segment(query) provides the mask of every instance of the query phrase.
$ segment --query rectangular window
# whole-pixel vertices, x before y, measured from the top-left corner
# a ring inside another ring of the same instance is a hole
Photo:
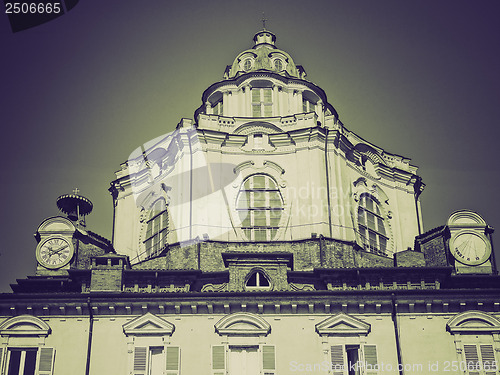
[[[374,345],[334,345],[330,347],[331,374],[336,375],[378,375],[378,366],[376,346]]]
[[[272,110],[272,106],[273,102],[272,97],[272,88],[252,88],[251,93],[252,91],[252,109],[253,117],[270,117],[273,115]]]
[[[493,345],[489,344],[464,344],[464,352],[466,364],[466,374],[471,375],[496,375],[499,368],[495,356]]]
[[[219,101],[213,105],[212,106],[212,113],[215,115],[223,115],[223,101],[221,100]]]
[[[314,112],[315,110],[316,104],[311,101],[307,99],[303,99],[303,112],[305,113],[310,112]]]
[[[223,345],[212,346],[212,352],[211,375],[254,375],[258,374],[269,375],[275,375],[276,371],[275,346],[271,345],[245,345],[231,346],[227,347]]]
[[[5,358],[6,362],[5,371],[5,375],[51,375],[53,371],[53,367],[55,351],[54,348],[48,347],[44,347],[40,348],[8,348]],[[0,367],[2,364],[2,350],[0,350]]]
[[[165,347],[161,346],[152,346],[150,347],[135,347],[133,358],[133,375],[179,375],[180,367],[180,348],[177,346],[169,346]]]

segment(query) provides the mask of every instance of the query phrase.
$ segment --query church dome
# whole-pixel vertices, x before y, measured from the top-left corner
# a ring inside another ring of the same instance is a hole
[[[255,34],[253,40],[255,44],[252,48],[241,52],[235,59],[232,65],[227,67],[224,76],[225,79],[232,79],[246,73],[258,71],[271,71],[287,77],[292,77],[301,79],[305,77],[305,72],[301,66],[296,66],[290,55],[286,52],[277,48],[275,44],[276,40],[276,35],[265,29],[264,29]]]
[[[334,126],[338,119],[338,115],[332,105],[328,103],[325,92],[315,84],[306,78],[306,73],[301,65],[296,65],[290,54],[276,47],[276,35],[265,28],[255,34],[253,38],[254,46],[238,54],[231,65],[226,66],[222,80],[214,83],[205,90],[202,95],[202,104],[195,112],[194,116],[198,127],[205,128],[213,128],[213,121],[220,121],[215,118],[199,117],[201,115],[233,118],[226,125],[223,130],[230,133],[239,128],[238,119],[258,119],[267,118],[267,122],[273,123],[277,129],[283,130],[282,122],[289,124],[293,122],[297,127],[315,127],[319,123],[328,126]],[[294,116],[310,113],[309,121],[298,121]],[[217,124],[216,128],[220,130]]]

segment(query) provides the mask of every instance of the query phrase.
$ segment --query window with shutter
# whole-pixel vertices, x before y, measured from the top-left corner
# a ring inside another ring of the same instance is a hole
[[[180,365],[180,347],[176,346],[167,346],[166,349],[166,375],[179,375]]]
[[[467,369],[466,374],[471,375],[493,375],[497,374],[498,368],[498,362],[496,362],[494,350],[492,345],[488,344],[464,344],[464,352]]]
[[[344,375],[345,364],[344,363],[344,354],[343,345],[335,345],[331,346],[331,366],[332,374],[335,375]]]
[[[176,346],[154,346],[138,347],[140,346],[134,348],[133,365],[133,375],[180,375],[180,347]]]
[[[482,368],[484,371],[485,375],[496,375],[498,370],[498,363],[496,360],[493,345],[483,344],[485,345],[480,345],[480,351],[482,362]]]
[[[35,374],[46,375],[52,375],[53,355],[54,351],[53,348],[42,348],[46,351],[40,352],[38,348],[8,348],[5,358],[7,362],[4,370],[6,375],[34,375],[37,367],[39,371]],[[37,360],[39,361],[37,366]]]
[[[378,364],[376,346],[374,345],[363,345],[361,354],[360,349],[360,345],[334,345],[330,347],[331,373],[333,375],[378,375]]]
[[[212,374],[215,375],[225,375],[226,373],[226,350],[224,345],[216,345],[212,346]]]
[[[263,369],[264,375],[274,375],[275,373],[276,368],[275,357],[275,346],[273,345],[263,345],[262,348],[262,354],[263,358],[262,362],[263,364]]]
[[[148,348],[146,347],[135,347],[134,351],[133,364],[133,374],[136,375],[146,375],[147,361],[147,356]]]
[[[55,353],[55,349],[50,347],[41,347],[40,350],[38,369],[38,375],[50,375],[53,373],[53,369]]]
[[[376,375],[378,372],[378,366],[377,355],[376,346],[374,345],[364,345],[364,365],[366,369],[366,375]]]

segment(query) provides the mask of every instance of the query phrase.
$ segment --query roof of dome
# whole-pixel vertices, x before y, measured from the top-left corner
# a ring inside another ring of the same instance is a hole
[[[235,59],[232,65],[228,66],[225,73],[225,79],[230,79],[245,73],[262,70],[272,71],[285,76],[299,78],[304,78],[304,69],[300,66],[296,66],[290,55],[286,52],[275,47],[276,36],[268,30],[264,29],[255,34],[253,38],[255,45],[250,49],[241,52]]]

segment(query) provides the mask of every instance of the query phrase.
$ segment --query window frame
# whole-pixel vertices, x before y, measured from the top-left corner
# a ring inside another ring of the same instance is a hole
[[[257,242],[261,241],[266,242],[275,240],[278,234],[280,224],[284,211],[284,200],[278,185],[276,181],[270,176],[266,174],[254,174],[247,177],[242,183],[237,196],[236,209],[240,218],[241,228],[246,239]],[[264,178],[264,185],[260,187],[256,180],[259,177]],[[272,205],[279,200],[279,208]],[[241,203],[246,201],[246,206],[241,208]],[[265,219],[265,224],[261,221]]]
[[[211,375],[241,375],[229,372],[231,364],[231,353],[232,349],[255,348],[257,349],[258,362],[258,367],[261,374],[266,375],[274,375],[277,373],[276,352],[276,346],[263,343],[235,344],[228,343],[230,344],[212,345],[211,348],[210,365]]]
[[[273,60],[273,66],[276,71],[280,72],[284,70],[285,70],[285,65],[282,59],[278,58],[277,58]],[[277,66],[280,65],[280,67]]]
[[[306,98],[303,98],[303,112],[306,113],[311,112],[315,112],[316,110],[316,103],[315,103],[310,100]]]
[[[486,370],[482,369],[470,371],[468,368],[460,368],[461,372],[468,375],[488,375],[498,373],[500,358],[496,351],[498,348],[494,336],[500,334],[500,320],[496,317],[483,311],[475,310],[469,310],[456,315],[449,320],[446,325],[446,329],[453,335],[458,363],[463,363],[467,364],[471,358],[466,355],[466,346],[474,346],[476,349],[477,360],[484,363],[483,354],[481,350],[481,346],[491,346],[493,354],[493,359],[496,363],[496,370]]]
[[[211,105],[213,115],[223,116],[223,99],[218,100],[218,101]]]
[[[181,357],[180,350],[180,346],[174,345],[163,345],[152,343],[151,344],[139,345],[134,346],[132,361],[132,369],[131,374],[136,375],[151,375],[153,360],[153,352],[161,348],[161,356],[160,360],[162,373],[166,375],[180,375]],[[176,353],[172,356],[169,352],[172,353],[172,349]]]
[[[128,337],[130,374],[137,375],[149,375],[151,359],[151,350],[157,348],[163,348],[163,372],[167,375],[180,375],[181,367],[181,350],[179,345],[171,345],[170,338],[175,330],[175,326],[167,320],[148,312],[122,325],[123,333]],[[169,348],[176,348],[177,352],[177,363],[176,368],[172,369],[167,368],[170,363],[168,354]]]
[[[16,316],[6,320],[0,324],[0,335],[7,338],[5,344],[0,344],[0,371],[1,373],[6,375],[10,361],[11,352],[15,350],[27,351],[30,350],[37,351],[34,375],[50,375],[53,373],[55,361],[55,348],[47,346],[45,346],[45,340],[51,333],[51,328],[48,323],[35,316],[26,314]],[[9,345],[10,339],[23,337],[23,345]],[[4,368],[4,373],[1,372]]]
[[[250,71],[252,68],[254,64],[253,63],[253,59],[249,58],[247,58],[243,60],[242,65],[242,69],[246,72]]]
[[[378,360],[377,345],[357,342],[358,343],[345,342],[347,343],[329,344],[328,352],[330,367],[328,373],[334,375],[351,375],[351,364],[348,353],[356,351],[357,361],[354,363],[360,363],[360,367],[354,366],[354,367],[359,369],[357,374],[370,375],[376,375],[379,373],[378,368]],[[371,367],[370,369],[364,367],[369,363]],[[373,351],[367,355],[369,349]]]
[[[271,280],[263,270],[259,269],[252,269],[248,274],[245,281],[245,289],[250,290],[270,290],[272,289],[272,285]],[[256,276],[256,285],[249,285],[250,280],[251,280],[254,275]],[[258,285],[261,283],[260,280],[262,277],[267,283],[267,285]]]
[[[389,238],[387,235],[387,229],[385,225],[386,221],[382,215],[382,210],[378,201],[374,196],[368,193],[363,193],[360,197],[357,210],[357,222],[358,226],[357,230],[360,236],[365,249],[369,252],[384,256],[388,256],[388,246]],[[370,228],[370,216],[373,217],[374,226]],[[367,200],[372,202],[372,208],[368,207]]]
[[[164,246],[167,244],[168,238],[168,228],[169,224],[168,207],[164,198],[159,198],[152,204],[149,217],[146,221],[146,227],[145,238],[143,242],[144,246],[144,251],[147,259],[159,254]],[[162,210],[155,210],[156,204],[161,204],[164,209]]]
[[[33,370],[30,374],[37,375],[49,375],[53,374],[55,359],[55,348],[51,347],[34,345],[24,346],[13,345],[0,348],[0,371],[3,365],[4,372],[0,373],[7,375],[15,375],[24,374],[26,370],[26,362],[25,361],[27,352],[36,352]],[[10,373],[11,357],[13,351],[20,352],[19,365],[17,373]]]
[[[274,114],[273,109],[273,87],[252,87],[251,92],[251,99],[252,117],[262,118],[265,117],[273,117]],[[268,95],[265,94],[268,93]]]

